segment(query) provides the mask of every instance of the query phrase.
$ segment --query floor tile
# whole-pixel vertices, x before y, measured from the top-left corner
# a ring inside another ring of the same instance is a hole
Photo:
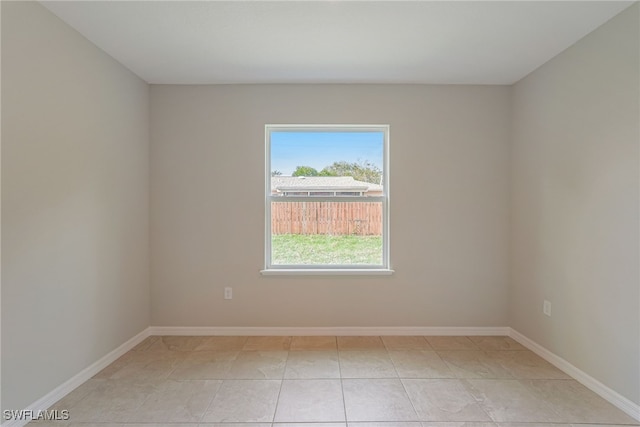
[[[189,356],[178,364],[169,376],[170,379],[193,380],[222,379],[227,378],[227,374],[236,358],[239,353],[236,351],[200,351],[190,353]]]
[[[108,379],[132,361],[137,353],[133,351],[129,351],[120,357],[115,361],[103,369],[92,378],[96,379]]]
[[[343,379],[343,388],[347,421],[418,421],[417,416],[400,380],[396,379]]]
[[[147,398],[127,420],[129,422],[196,422],[200,421],[205,411],[213,399],[222,382],[215,380],[196,381],[192,380],[188,381],[168,380],[154,385]]]
[[[49,409],[54,410],[69,410],[73,407],[93,391],[107,383],[107,380],[103,379],[97,379],[93,378],[88,380],[69,393],[52,405]]]
[[[159,339],[164,345],[167,350],[176,351],[194,351],[203,341],[206,337],[198,336],[164,336]]]
[[[72,423],[68,420],[59,420],[51,419],[47,420],[41,419],[33,419],[32,421],[24,420],[20,421],[20,426],[25,425],[29,427],[72,427]],[[121,423],[100,423],[100,427],[104,425],[110,427],[121,427]],[[9,421],[3,416],[2,420],[8,425]],[[34,412],[33,418],[37,418],[39,416]],[[23,421],[28,421],[28,424],[22,424]],[[63,415],[59,414],[58,417],[63,417]],[[99,423],[94,423],[91,425],[95,425]],[[7,417],[11,417],[8,414]],[[52,416],[55,418],[55,415]]]
[[[422,424],[419,422],[409,422],[397,421],[395,422],[349,422],[347,427],[422,427]]]
[[[242,350],[248,338],[240,336],[209,336],[203,338],[202,342],[197,346],[195,350],[198,351],[214,350],[225,351]]]
[[[584,423],[576,423],[572,424],[563,424],[563,426],[572,427],[630,427],[630,424],[604,424]],[[635,424],[631,424],[634,426],[639,426],[640,422],[636,420]],[[556,425],[552,427],[556,427],[559,425]]]
[[[421,421],[491,421],[490,417],[486,414],[458,379],[403,379],[402,382]]]
[[[575,380],[527,380],[522,383],[539,398],[552,407],[560,416],[560,421],[570,423],[626,424],[638,424],[638,422]]]
[[[227,373],[227,378],[232,379],[282,379],[288,354],[288,351],[243,351],[238,354]]]
[[[464,379],[466,387],[494,422],[537,422],[548,423],[561,422],[561,418],[545,400],[540,398],[518,380],[484,379]]]
[[[433,349],[424,337],[420,336],[383,336],[381,338],[387,350],[433,350]]]
[[[338,350],[366,350],[385,349],[385,347],[381,337],[377,336],[338,336],[337,339]]]
[[[438,355],[435,351],[403,350],[405,351],[396,350],[398,351],[389,351],[388,353],[393,363],[400,378],[456,378],[454,374],[443,360]]]
[[[141,362],[167,360],[177,359],[182,360],[188,357],[191,352],[187,351],[178,351],[170,350],[163,348],[156,351],[148,350],[150,351],[132,351],[126,354],[131,354],[130,361]]]
[[[274,421],[279,422],[327,422],[346,421],[345,416],[341,380],[323,379],[313,380],[283,380]]]
[[[491,422],[422,422],[422,427],[500,427],[498,424]],[[563,426],[556,425],[552,427],[561,427]],[[532,425],[531,427],[537,427]],[[526,427],[525,425],[521,427]]]
[[[289,350],[292,337],[286,336],[255,336],[253,337],[248,337],[248,338],[243,347],[243,350],[247,351],[266,350]]]
[[[104,423],[70,423],[68,427],[124,427],[135,426],[135,424],[108,423]],[[172,426],[179,427],[189,427],[185,425],[175,424]],[[158,425],[152,424],[147,424],[146,427],[155,427]],[[52,427],[56,426],[60,427],[59,423]]]
[[[347,423],[343,422],[321,423],[312,422],[314,423],[273,423],[272,427],[347,427]]]
[[[478,346],[471,341],[468,337],[464,336],[428,336],[424,337],[434,350],[479,350]]]
[[[512,379],[513,375],[497,360],[490,357],[485,351],[469,350],[458,350],[454,351],[437,351],[438,356],[444,361],[457,378],[499,378]]]
[[[291,341],[290,350],[333,350],[337,349],[337,341],[335,336],[294,336]]]
[[[146,351],[150,349],[153,345],[159,341],[161,337],[157,336],[151,336],[146,338],[132,349],[132,351]]]
[[[124,422],[128,420],[144,402],[155,387],[158,381],[151,381],[139,382],[128,380],[95,380],[101,382],[82,399],[69,409],[72,422]]]
[[[190,354],[187,352],[171,351],[163,347],[155,350],[130,351],[97,374],[94,378],[113,379],[143,380],[166,379],[176,366]],[[162,343],[160,340],[155,342]]]
[[[281,385],[281,380],[225,380],[216,394],[211,404],[203,416],[202,422],[272,422],[275,413],[278,396]]]
[[[152,353],[174,351],[192,351],[196,349],[205,338],[201,336],[153,336],[146,339],[132,350],[135,352]]]
[[[572,427],[572,424],[556,423],[549,423],[533,422],[529,423],[521,422],[509,422],[505,423],[496,423],[497,427]],[[598,427],[596,426],[580,426],[583,427]],[[625,426],[628,427],[630,426]]]
[[[108,378],[112,379],[141,380],[160,380],[167,379],[173,371],[182,361],[182,359],[176,358],[169,358],[165,359],[132,361],[115,372]]]
[[[121,427],[194,427],[198,424],[190,423],[176,423],[170,422],[148,423],[126,423],[121,425]],[[89,427],[85,424],[81,424],[77,426],[69,426],[72,427]],[[103,427],[103,424],[96,424],[91,427]]]
[[[272,427],[271,423],[201,423],[196,425],[197,427]],[[190,427],[196,427],[193,423]],[[124,426],[127,427],[129,426]]]
[[[494,360],[509,372],[514,378],[523,379],[570,379],[569,376],[534,353],[530,351],[487,351],[486,354],[489,359]]]
[[[126,425],[128,427],[129,425],[121,423],[107,423],[103,422],[87,423],[83,423],[58,420],[60,421],[33,421],[26,425],[33,427],[122,427]],[[153,427],[153,425],[150,426]]]
[[[375,350],[365,351],[352,350],[348,351],[339,351],[340,370],[342,378],[397,378],[398,376],[394,366],[386,350]]]
[[[290,351],[288,357],[286,364],[284,378],[287,379],[311,379],[334,378],[340,378],[340,370],[337,351]]]
[[[481,350],[527,350],[526,348],[513,339],[509,337],[503,336],[472,336],[474,337],[469,337],[471,341],[475,343]]]

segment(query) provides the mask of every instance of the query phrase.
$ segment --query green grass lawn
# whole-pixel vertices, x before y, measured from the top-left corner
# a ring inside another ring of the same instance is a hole
[[[382,236],[362,236],[344,235],[338,236],[316,235],[284,234],[272,236],[272,264],[296,264],[301,265],[324,264],[373,264],[378,265],[382,264]]]

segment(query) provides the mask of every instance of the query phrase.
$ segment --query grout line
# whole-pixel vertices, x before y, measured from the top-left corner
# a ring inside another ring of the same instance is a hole
[[[203,423],[204,421],[203,420],[205,416],[208,412],[219,391],[220,391],[225,380],[212,380],[214,381],[219,381],[219,383],[217,387],[215,392],[211,398],[207,406],[204,410],[198,422],[199,423]]]
[[[286,370],[287,365],[289,357],[289,351],[287,351],[287,354],[280,381],[280,387],[279,389],[273,416],[272,421],[271,420],[272,425],[276,422],[275,419],[280,401]]]
[[[398,378],[407,398],[409,401],[416,417],[416,421],[418,422],[422,422],[419,418],[418,412],[414,403],[410,395],[402,378]]]
[[[348,427],[348,419],[346,405],[346,399],[345,395],[343,378],[342,369],[342,365],[341,361],[340,352],[338,348],[337,347],[337,336],[336,338],[336,350],[338,361],[339,377],[342,395],[343,404],[343,408],[345,419],[345,423]]]

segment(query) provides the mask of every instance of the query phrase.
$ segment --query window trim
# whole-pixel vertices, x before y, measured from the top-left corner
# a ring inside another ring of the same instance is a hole
[[[265,212],[264,269],[260,271],[262,275],[389,275],[394,273],[390,266],[389,245],[390,237],[389,226],[389,206],[390,202],[389,181],[389,125],[360,125],[340,124],[336,125],[326,124],[319,125],[297,124],[265,124]],[[383,179],[382,183],[383,195],[367,197],[357,196],[271,196],[271,132],[281,132],[283,131],[312,131],[363,132],[370,131],[383,133]],[[303,201],[310,201],[310,199],[315,202],[332,201],[347,202],[351,201],[358,202],[368,201],[382,203],[382,227],[383,231],[382,248],[382,265],[283,265],[271,263],[272,240],[271,227],[271,202],[276,201],[286,202]]]

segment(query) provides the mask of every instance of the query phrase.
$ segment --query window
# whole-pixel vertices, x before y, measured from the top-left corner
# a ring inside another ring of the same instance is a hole
[[[266,214],[265,263],[263,274],[390,274],[388,213],[389,209],[389,174],[388,161],[389,127],[385,125],[267,125],[265,129],[266,149],[265,210]]]

